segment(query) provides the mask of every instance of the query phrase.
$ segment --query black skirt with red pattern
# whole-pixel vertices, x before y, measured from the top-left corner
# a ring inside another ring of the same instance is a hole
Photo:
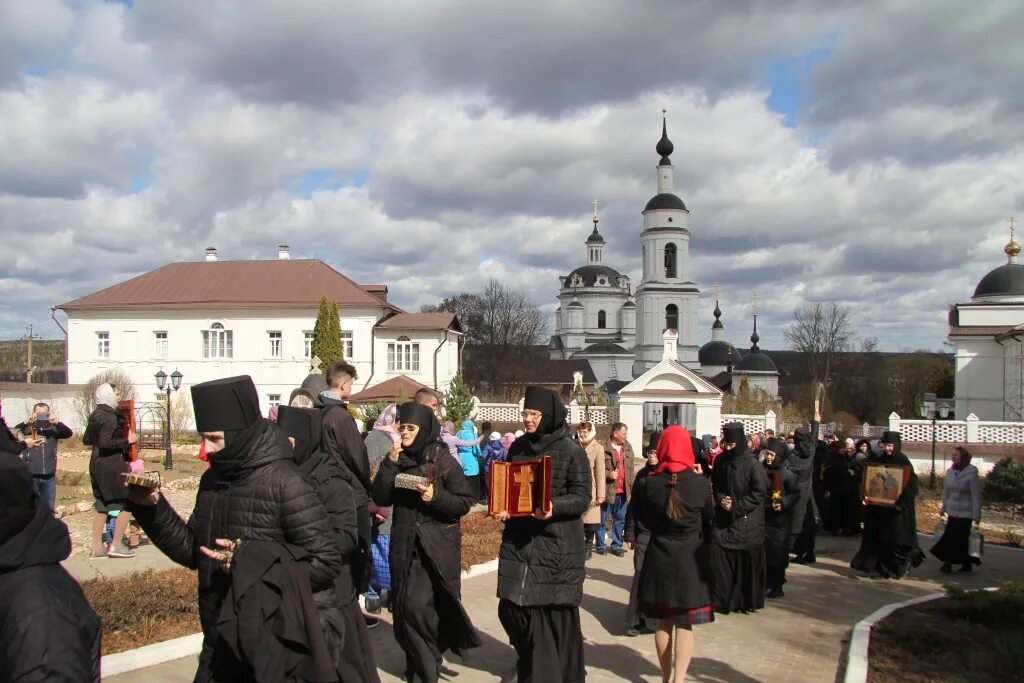
[[[653,619],[657,620],[672,619],[675,625],[684,627],[696,625],[709,624],[714,622],[714,610],[712,604],[690,609],[679,609],[641,602],[640,605],[641,611],[647,619]]]

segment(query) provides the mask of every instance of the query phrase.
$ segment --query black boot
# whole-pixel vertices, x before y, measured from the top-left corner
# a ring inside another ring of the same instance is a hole
[[[950,562],[944,562],[940,568],[940,572],[947,574],[952,573],[952,568]]]

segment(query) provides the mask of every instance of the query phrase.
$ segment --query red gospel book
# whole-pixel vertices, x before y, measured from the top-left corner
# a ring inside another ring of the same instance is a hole
[[[128,438],[129,434],[135,432],[135,408],[134,401],[130,400],[123,400],[118,402],[118,412],[124,417],[126,424],[122,438]],[[138,443],[129,445],[128,454],[128,460],[133,462],[139,458],[139,454]]]
[[[493,462],[491,466],[490,479],[489,513],[494,514],[506,511],[510,517],[531,516],[536,509],[547,510],[551,502],[551,457],[546,455],[541,458],[508,462]]]

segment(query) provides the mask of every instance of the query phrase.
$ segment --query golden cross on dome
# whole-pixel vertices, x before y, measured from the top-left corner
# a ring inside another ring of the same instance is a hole
[[[758,294],[754,293],[752,296],[753,306],[753,314],[756,315],[757,313],[757,303],[760,298],[761,300],[761,298]]]
[[[1008,218],[1009,223],[1010,233],[1010,238],[1012,242],[1014,238],[1014,229],[1015,217],[1012,216]]]
[[[592,202],[594,213],[593,218],[595,223],[597,223],[599,219],[598,218],[598,214],[599,200],[595,198]]]

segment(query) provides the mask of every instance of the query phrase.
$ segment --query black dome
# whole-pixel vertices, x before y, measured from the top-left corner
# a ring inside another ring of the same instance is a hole
[[[670,209],[687,210],[685,205],[679,197],[670,193],[660,193],[651,198],[645,207],[644,211],[660,209]]]
[[[994,269],[985,275],[979,282],[972,298],[978,298],[992,296],[1024,296],[1024,264],[1008,263]]]
[[[607,354],[620,354],[629,353],[626,349],[619,345],[611,342],[599,342],[586,347],[579,353],[590,354],[600,353]]]
[[[587,265],[573,270],[566,278],[565,287],[571,288],[572,275],[577,274],[583,279],[583,286],[594,286],[600,276],[605,276],[608,280],[610,286],[614,287],[618,286],[616,279],[621,277],[621,273],[610,267],[602,265]]]
[[[700,348],[698,354],[698,361],[703,366],[722,366],[737,365],[742,358],[740,352],[731,344],[722,340],[711,340]]]
[[[744,355],[734,369],[741,372],[768,372],[777,373],[777,368],[775,364],[769,356],[759,351],[751,351]]]

